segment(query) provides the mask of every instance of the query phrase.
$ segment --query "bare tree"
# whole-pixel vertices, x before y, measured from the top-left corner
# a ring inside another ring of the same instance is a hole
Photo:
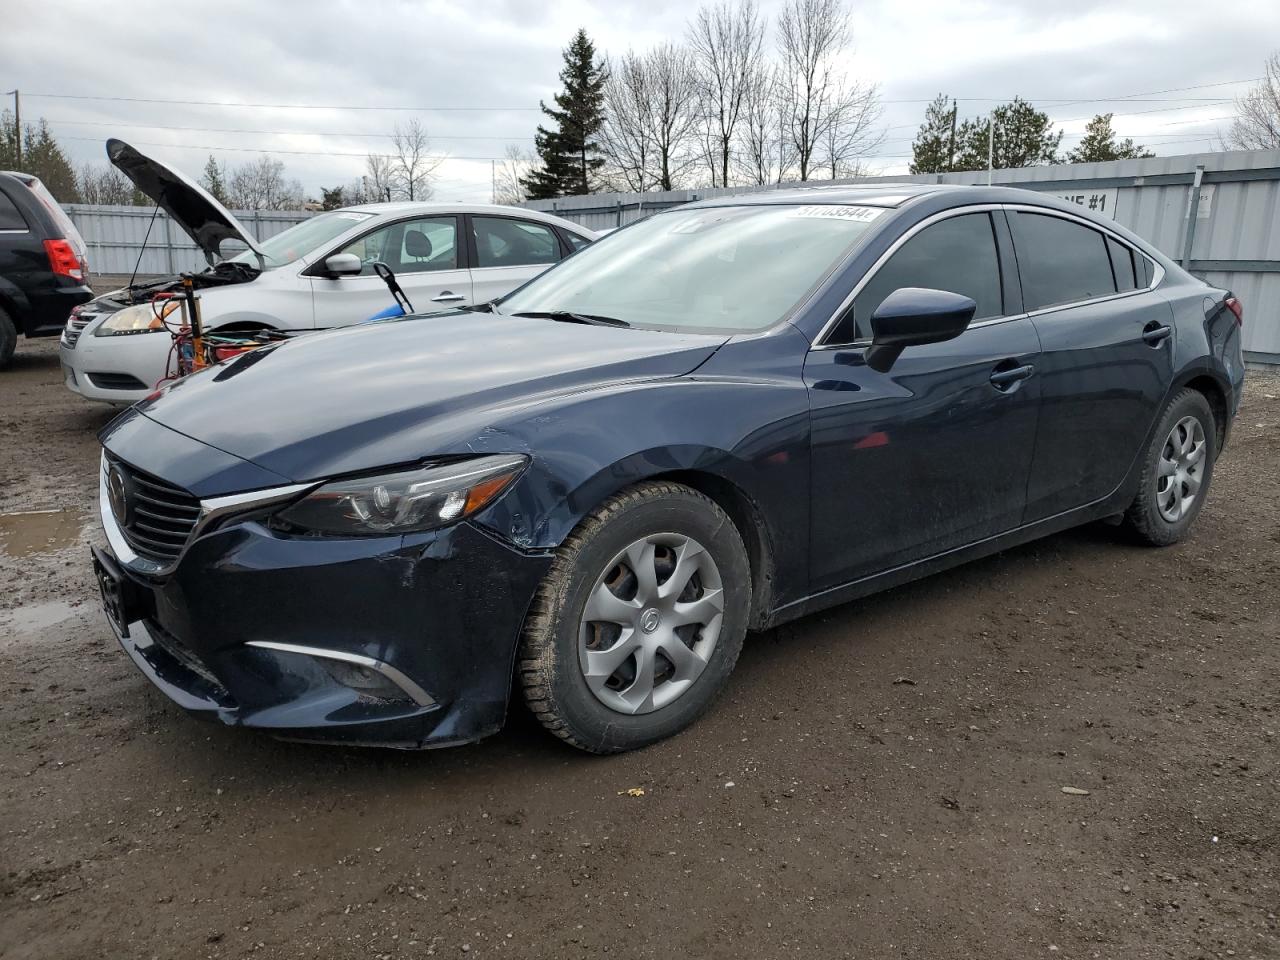
[[[1241,149],[1271,149],[1280,148],[1280,50],[1271,54],[1267,59],[1262,80],[1236,101],[1237,116],[1223,139],[1228,148]]]
[[[132,203],[133,195],[133,186],[115,167],[104,167],[86,162],[78,171],[76,177],[78,193],[83,203],[101,205],[128,205]]]
[[[730,179],[739,124],[743,120],[755,73],[761,68],[765,35],[765,23],[754,0],[719,0],[715,5],[701,6],[689,28],[689,43],[695,66],[703,128],[703,144],[709,160],[712,186],[728,186]]]
[[[393,134],[393,152],[391,159],[393,182],[400,195],[409,201],[429,199],[433,194],[432,181],[434,172],[442,162],[442,158],[430,156],[430,142],[426,130],[415,117],[404,127],[397,125]]]
[[[673,189],[696,160],[691,148],[696,135],[699,116],[697,108],[698,87],[696,75],[685,53],[671,44],[663,44],[650,52],[645,59],[650,101],[649,118],[654,148],[654,163],[657,186],[663,190]]]
[[[832,180],[867,175],[869,169],[862,159],[884,140],[884,131],[875,126],[883,110],[876,85],[840,82],[820,142],[823,166],[829,171]]]
[[[848,15],[840,0],[787,0],[778,20],[777,46],[780,61],[778,91],[784,135],[795,154],[798,176],[801,181],[808,180],[823,160],[822,146],[830,134],[838,144],[845,138],[830,133],[830,127],[862,116],[868,127],[878,114],[871,115],[850,107],[869,98],[878,103],[878,95],[874,87],[866,88],[847,80],[839,68],[839,58],[851,41]],[[848,160],[848,149],[837,149],[837,165]]]
[[[750,184],[763,185],[781,182],[784,171],[792,165],[793,158],[782,130],[780,102],[777,93],[777,80],[774,67],[761,63],[751,74],[747,82],[743,118],[739,127],[736,160],[737,177]]]
[[[362,179],[361,194],[367,202],[384,202],[390,200],[395,176],[392,158],[386,155],[368,154],[366,158],[366,172]]]
[[[300,209],[305,200],[304,192],[300,182],[296,179],[286,180],[282,161],[263,155],[256,160],[243,164],[231,171],[226,184],[228,198],[233,208],[255,210],[271,210]]]
[[[621,191],[644,192],[653,184],[650,175],[653,147],[649,117],[650,97],[645,59],[633,51],[629,52],[609,65],[604,90],[605,119],[600,134],[601,150],[606,160],[603,179],[611,186]]]
[[[496,168],[494,179],[494,202],[500,204],[517,205],[525,201],[528,197],[527,189],[522,181],[526,178],[533,164],[533,160],[529,153],[516,144],[508,144],[505,149],[504,158]]]

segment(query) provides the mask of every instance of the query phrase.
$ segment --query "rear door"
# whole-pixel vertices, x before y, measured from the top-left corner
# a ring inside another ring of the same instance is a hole
[[[1038,363],[1039,343],[1031,320],[1021,313],[1006,226],[999,210],[952,211],[909,234],[885,261],[873,268],[847,313],[807,358],[803,376],[809,389],[812,427],[811,581],[814,590],[826,589],[987,538],[1018,526],[1024,511],[1026,483],[1033,454],[1039,401]],[[973,297],[979,307],[968,329],[952,341],[907,348],[890,371],[882,374],[865,365],[871,314],[888,294],[901,287],[927,287]]]
[[[458,217],[451,215],[414,218],[393,222],[374,229],[330,254],[350,253],[360,257],[363,267],[359,275],[334,278],[319,276],[311,278],[317,327],[322,329],[361,322],[393,305],[394,301],[384,282],[372,271],[374,262],[385,262],[393,271],[416,311],[422,313],[473,303],[470,273],[460,259]]]
[[[472,272],[473,289],[476,302],[483,303],[508,293],[562,259],[566,252],[556,232],[547,224],[515,217],[472,215],[468,217],[470,241],[473,245]]]
[[[1175,333],[1170,305],[1151,289],[1159,279],[1159,268],[1128,243],[1085,220],[1035,207],[1008,211],[1025,307],[1031,314],[1043,348],[1038,374],[1043,398],[1036,451],[1028,486],[1027,522],[1038,520],[1102,499],[1115,490],[1134,461],[1171,384]]]

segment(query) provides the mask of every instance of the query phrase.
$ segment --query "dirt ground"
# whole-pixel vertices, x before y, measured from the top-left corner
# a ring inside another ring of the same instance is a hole
[[[26,344],[0,380],[0,953],[5,958],[158,957],[656,957],[777,958],[1280,957],[1280,380],[1256,376],[1194,537],[1163,552],[1130,546],[1105,526],[1076,530],[750,639],[725,697],[692,731],[639,753],[603,759],[578,754],[542,732],[520,707],[502,734],[477,746],[419,754],[292,745],[192,720],[151,689],[118,648],[98,608],[86,546],[94,537],[95,433],[111,416],[62,389],[54,343]]]

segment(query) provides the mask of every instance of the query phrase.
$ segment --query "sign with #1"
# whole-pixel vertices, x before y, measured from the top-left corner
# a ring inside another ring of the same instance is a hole
[[[1090,189],[1081,188],[1073,191],[1048,191],[1051,195],[1068,202],[1076,204],[1098,215],[1111,219],[1115,219],[1118,194],[1118,188]]]

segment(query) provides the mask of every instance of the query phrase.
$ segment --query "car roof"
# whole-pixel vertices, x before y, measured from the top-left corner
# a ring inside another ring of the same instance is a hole
[[[473,204],[438,202],[402,201],[352,205],[340,208],[345,211],[369,213],[381,216],[430,215],[461,214],[511,216],[548,223],[571,229],[577,233],[592,236],[592,231],[581,225],[557,216],[526,208],[494,204]]]
[[[788,204],[851,204],[887,207],[897,207],[913,198],[951,188],[946,185],[904,182],[869,184],[818,185],[786,188],[739,195],[727,195],[699,201],[697,206]]]

